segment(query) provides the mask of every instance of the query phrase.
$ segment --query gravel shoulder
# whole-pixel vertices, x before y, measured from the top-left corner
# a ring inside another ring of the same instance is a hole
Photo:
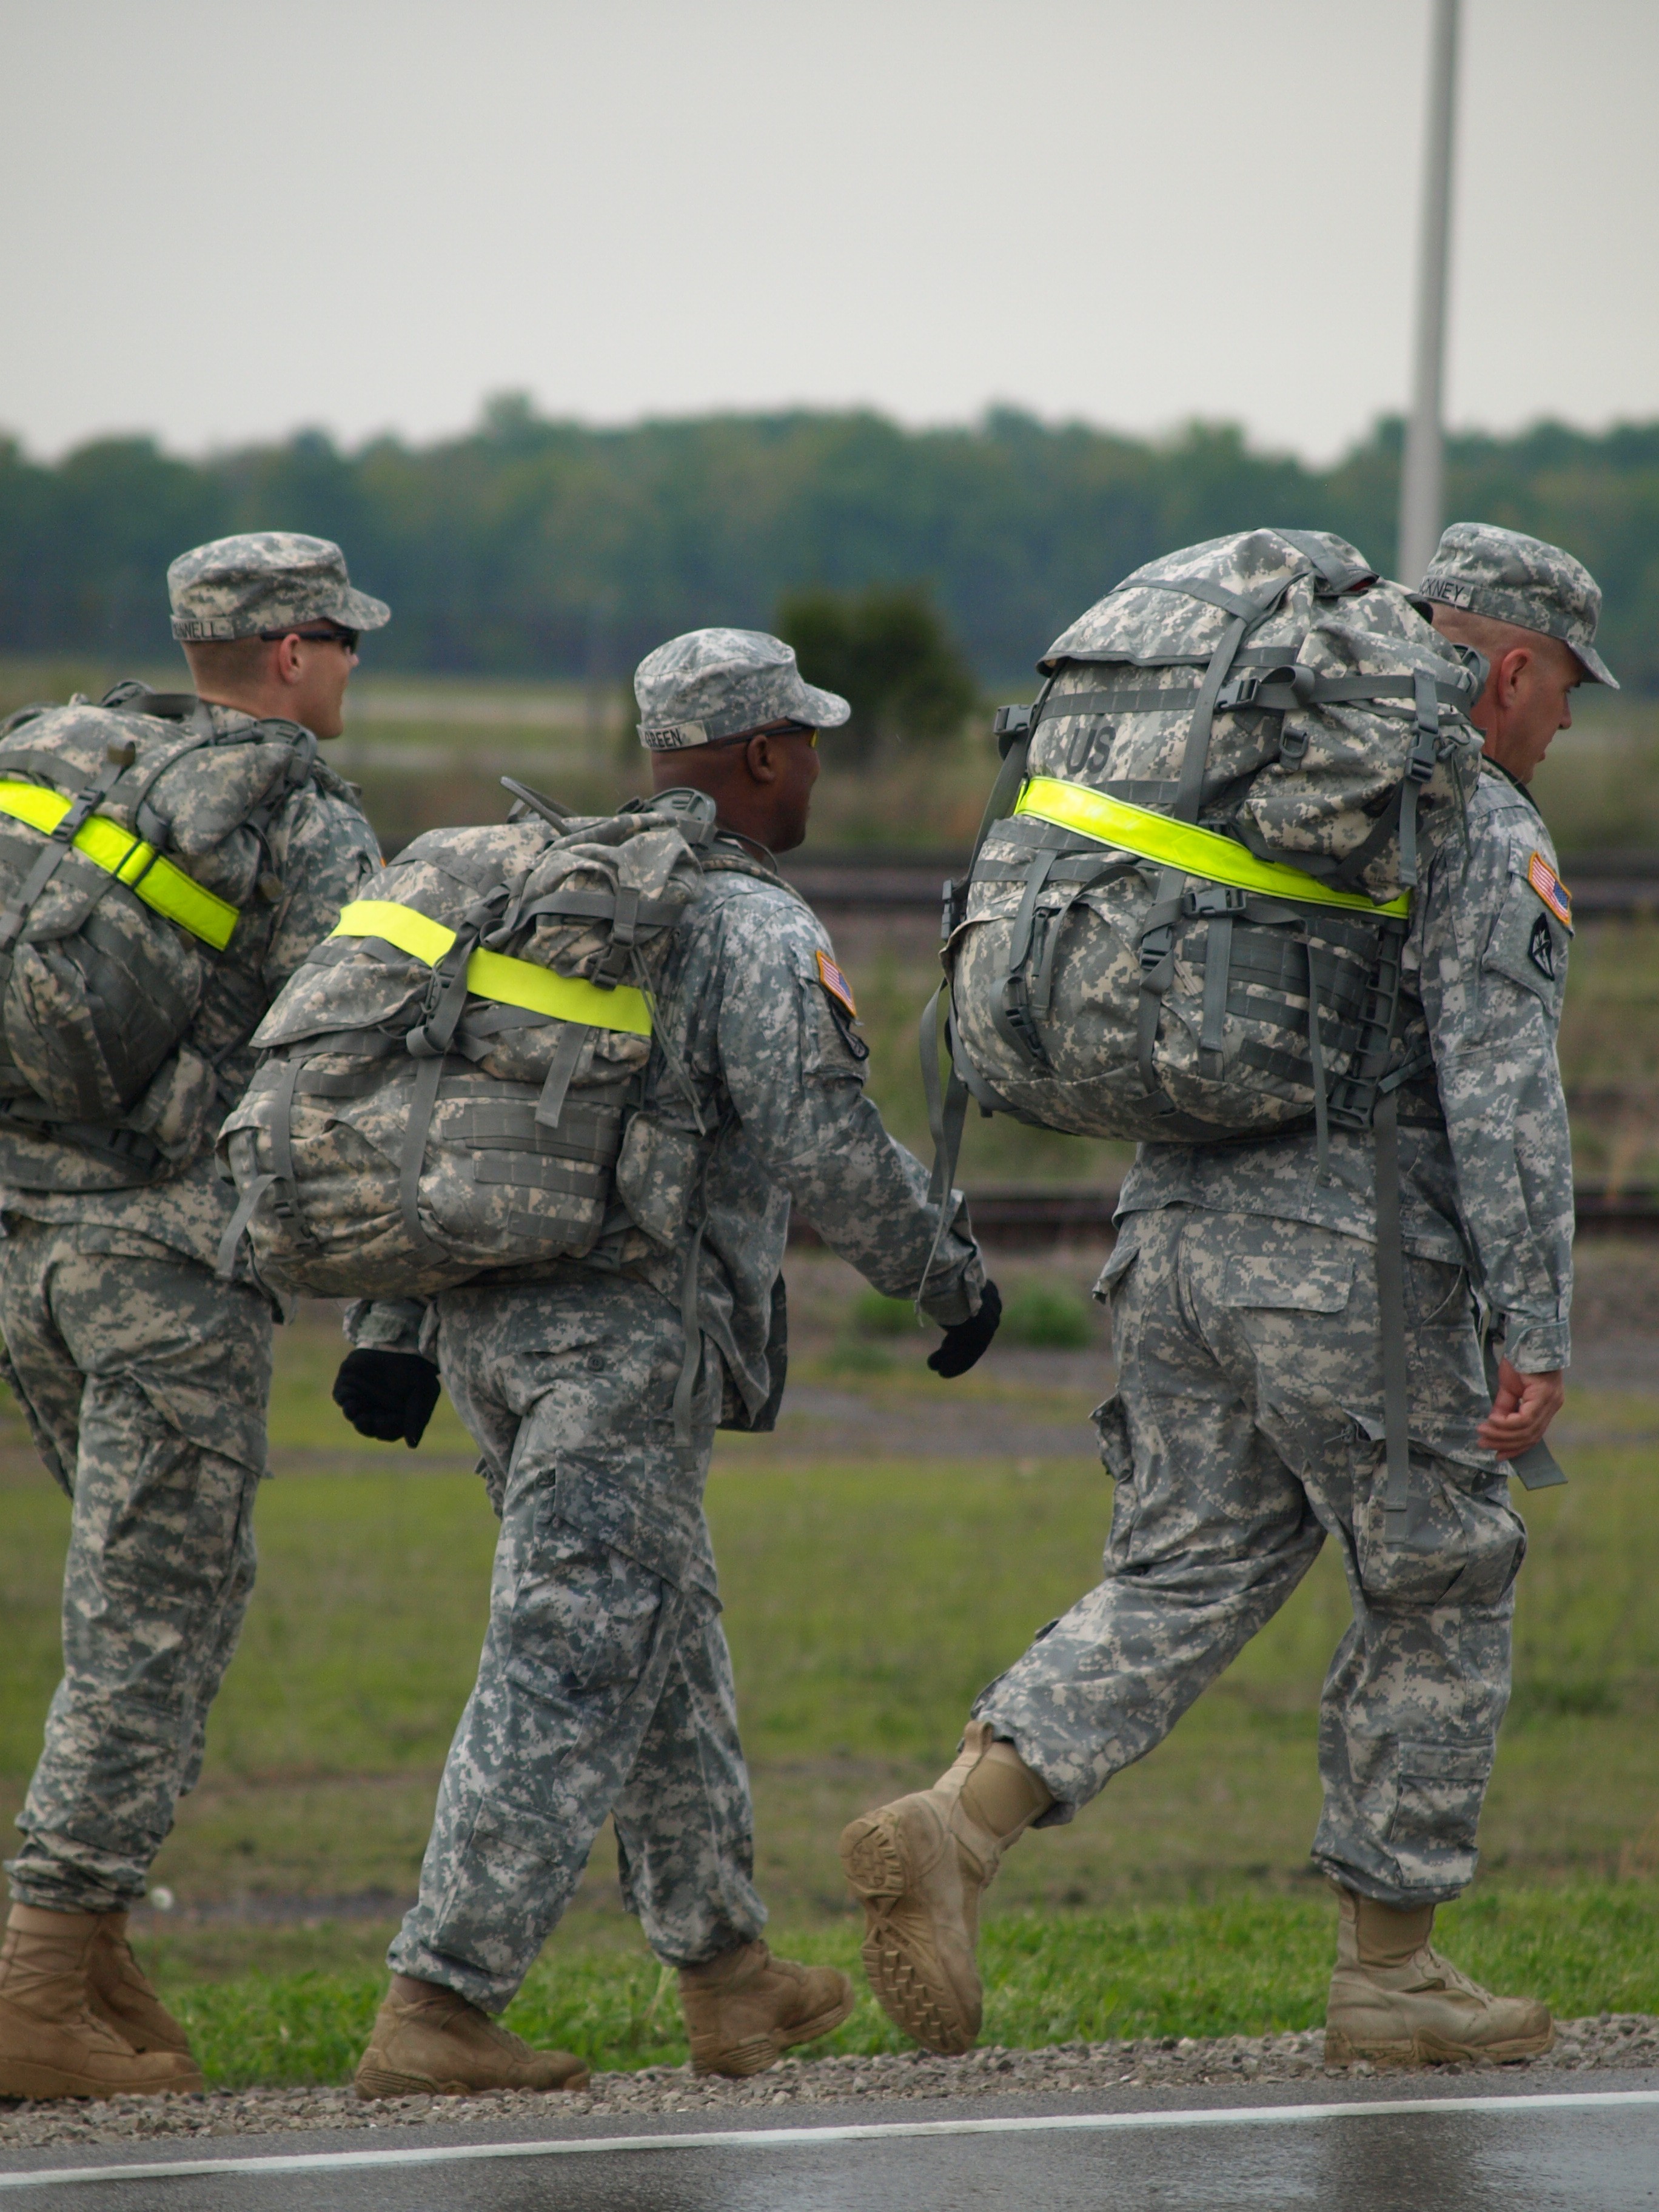
[[[375,2130],[533,2119],[542,2135],[559,2134],[569,2122],[703,2112],[973,2098],[1097,2094],[1122,2088],[1169,2090],[1296,2084],[1321,2087],[1373,2079],[1390,2070],[1370,2066],[1326,2067],[1322,2030],[1262,2037],[1072,2044],[1022,2051],[988,2045],[955,2060],[918,2053],[784,2062],[764,2075],[741,2081],[693,2076],[688,2066],[599,2074],[580,2094],[502,2094],[471,2098],[411,2098],[362,2102],[349,2087],[212,2091],[204,2096],[48,2104],[0,2100],[0,2160],[9,2153],[46,2148],[175,2140],[279,2136],[295,2130]],[[1500,2075],[1516,2090],[1560,2087],[1566,2075],[1659,2070],[1659,2015],[1607,2014],[1560,2024],[1554,2048],[1540,2058],[1509,2065],[1443,2066],[1411,2073],[1413,2081],[1446,2082],[1468,2075]]]

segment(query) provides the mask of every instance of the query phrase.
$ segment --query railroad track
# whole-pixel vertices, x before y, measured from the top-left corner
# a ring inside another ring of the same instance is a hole
[[[815,854],[787,856],[782,864],[786,875],[815,908],[839,910],[939,912],[944,881],[966,872],[966,853],[907,853],[901,851],[843,851],[832,854],[821,850]],[[1637,850],[1576,855],[1564,861],[1563,872],[1572,889],[1575,920],[1659,915],[1659,853]]]
[[[1073,1243],[1109,1243],[1114,1235],[1112,1218],[1119,1194],[1115,1187],[1053,1187],[984,1186],[968,1193],[974,1231],[982,1243],[1001,1248],[1044,1249]],[[1586,1183],[1575,1192],[1578,1234],[1659,1235],[1659,1189],[1624,1190]],[[791,1226],[790,1243],[805,1248],[822,1242],[807,1224],[798,1219]]]

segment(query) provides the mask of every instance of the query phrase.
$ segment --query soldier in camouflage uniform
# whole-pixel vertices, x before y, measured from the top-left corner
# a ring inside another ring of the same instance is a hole
[[[988,1343],[1000,1310],[954,1195],[943,1224],[918,1163],[888,1136],[863,1089],[866,1056],[852,998],[821,926],[771,860],[804,836],[819,730],[846,721],[846,702],[803,684],[788,647],[757,633],[711,629],[672,640],[641,664],[635,686],[658,789],[692,785],[715,798],[722,833],[705,853],[705,878],[669,952],[643,1108],[629,1126],[616,1224],[584,1261],[556,1265],[533,1286],[470,1285],[439,1296],[429,1315],[384,1304],[355,1314],[338,1395],[363,1428],[395,1435],[422,1340],[482,1451],[482,1469],[502,1522],[480,1674],[452,1746],[416,1903],[390,1951],[394,1979],[357,2077],[362,2094],[580,2084],[579,2059],[532,2050],[495,2025],[563,1910],[607,1814],[616,1826],[625,1899],[659,1958],[678,1969],[696,2068],[746,2075],[838,2025],[854,2001],[845,1976],[772,1958],[752,1878],[751,1809],[702,1498],[715,1427],[770,1428],[783,1386],[786,1340],[781,1265],[792,1205],[882,1291],[914,1298],[946,1334],[930,1361],[944,1375],[963,1372]]]
[[[1474,1878],[1477,1822],[1509,1692],[1513,1591],[1526,1534],[1508,1498],[1505,1463],[1536,1449],[1560,1401],[1568,1343],[1573,1204],[1568,1123],[1554,1052],[1571,931],[1569,900],[1528,785],[1580,680],[1613,681],[1593,647],[1600,595],[1589,574],[1560,550],[1484,525],[1448,529],[1423,588],[1423,611],[1492,663],[1474,718],[1487,742],[1467,832],[1434,854],[1414,902],[1408,961],[1409,1025],[1428,1039],[1436,1077],[1405,1094],[1400,1127],[1411,1404],[1412,1527],[1403,1547],[1386,1541],[1373,1139],[1332,1130],[1330,1175],[1320,1177],[1313,1133],[1239,1144],[1142,1146],[1121,1194],[1119,1242],[1097,1290],[1111,1305],[1120,1387],[1095,1417],[1116,1491],[1103,1579],[979,1698],[957,1761],[937,1785],[850,1823],[841,1844],[850,1881],[866,1903],[866,1966],[890,2014],[934,2051],[966,2049],[981,2019],[974,1931],[979,1893],[1024,1828],[1066,1822],[1121,1769],[1147,1753],[1291,1594],[1327,1539],[1340,1547],[1354,1610],[1323,1689],[1318,1752],[1325,1806],[1312,1850],[1339,1889],[1339,1948],[1326,2024],[1332,2059],[1518,2056],[1546,2047],[1553,2030],[1542,2005],[1482,1991],[1430,1947],[1433,1911]],[[1490,1382],[1476,1314],[1500,1355]]]
[[[270,820],[261,885],[216,966],[187,1040],[217,1071],[221,1101],[195,1153],[158,1182],[98,1193],[78,1192],[68,1141],[62,1189],[0,1188],[0,1314],[4,1370],[50,1471],[74,1503],[62,1609],[64,1672],[47,1717],[45,1749],[18,1820],[25,1842],[9,1868],[14,1899],[0,1963],[0,2095],[96,2094],[202,2087],[184,2032],[157,2002],[125,1942],[126,1910],[144,1894],[148,1870],[200,1767],[206,1714],[233,1653],[254,1578],[253,1498],[264,1466],[273,1315],[258,1287],[213,1272],[235,1194],[214,1172],[213,1135],[252,1073],[246,1042],[278,991],[380,862],[375,839],[350,787],[318,763]],[[168,570],[174,628],[216,733],[277,718],[337,737],[358,633],[389,619],[386,605],[351,588],[338,547],[306,536],[261,533],[215,542],[183,555]]]

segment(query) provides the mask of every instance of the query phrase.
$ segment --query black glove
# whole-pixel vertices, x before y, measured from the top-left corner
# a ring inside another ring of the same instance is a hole
[[[411,1449],[419,1443],[439,1399],[441,1386],[437,1368],[418,1354],[381,1349],[355,1349],[347,1355],[337,1375],[331,1395],[350,1424],[362,1435],[389,1442],[402,1438]]]
[[[954,1378],[970,1370],[987,1350],[997,1331],[1001,1318],[1002,1304],[996,1284],[988,1279],[983,1287],[979,1311],[969,1320],[946,1328],[941,1341],[927,1360],[928,1368],[943,1377]]]

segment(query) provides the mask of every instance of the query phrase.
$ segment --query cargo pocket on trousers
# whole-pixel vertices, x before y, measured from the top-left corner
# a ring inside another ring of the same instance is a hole
[[[1407,1857],[1415,1845],[1434,1854],[1473,1849],[1485,1791],[1493,1762],[1495,1747],[1491,1743],[1462,1745],[1401,1741],[1398,1747],[1396,1799],[1386,1839]]]

